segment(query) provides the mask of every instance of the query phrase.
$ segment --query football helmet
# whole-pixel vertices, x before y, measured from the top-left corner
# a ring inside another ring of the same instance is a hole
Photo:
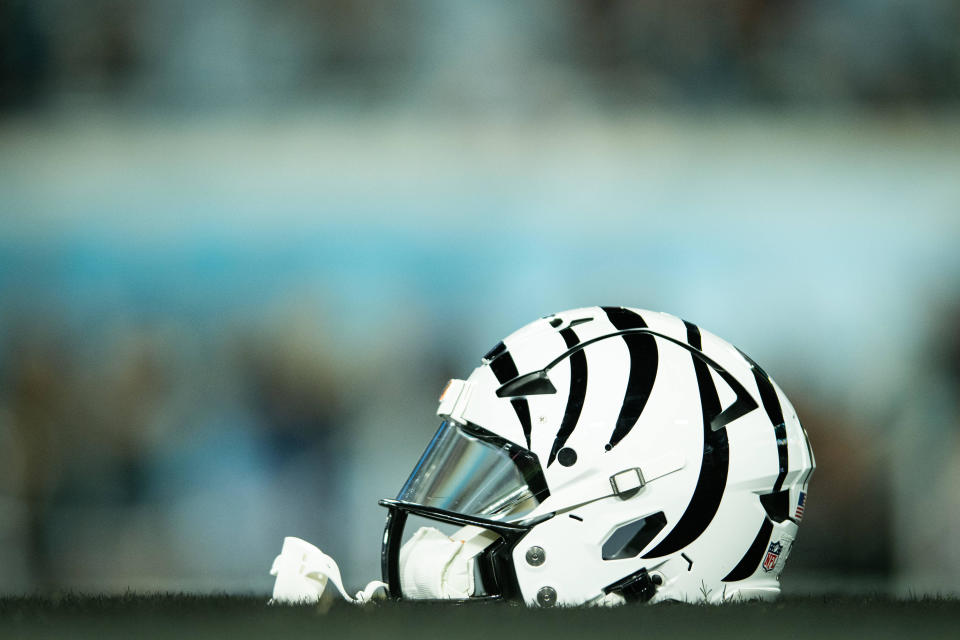
[[[623,307],[590,307],[546,316],[516,331],[490,350],[467,380],[450,380],[439,399],[440,426],[396,498],[379,502],[389,509],[381,550],[382,578],[394,598],[520,599],[532,607],[672,600],[717,603],[734,599],[772,599],[780,593],[779,578],[795,539],[815,461],[807,435],[786,395],[754,361],[727,342],[689,322],[667,314]],[[452,537],[425,526],[404,543],[404,528],[410,514],[461,527]]]

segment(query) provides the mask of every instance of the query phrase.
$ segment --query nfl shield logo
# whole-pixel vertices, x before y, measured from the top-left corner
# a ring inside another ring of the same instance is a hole
[[[783,548],[782,544],[778,542],[772,542],[769,546],[762,565],[764,571],[768,572],[774,569]]]

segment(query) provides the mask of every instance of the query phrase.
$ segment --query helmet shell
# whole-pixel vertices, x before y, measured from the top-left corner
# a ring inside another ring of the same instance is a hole
[[[477,425],[533,452],[540,463],[550,494],[526,520],[555,514],[535,525],[512,552],[517,579],[525,601],[534,606],[546,587],[556,594],[549,604],[583,604],[616,592],[617,583],[634,575],[648,576],[656,588],[652,599],[718,602],[738,598],[774,598],[779,592],[779,578],[802,517],[806,489],[816,464],[808,438],[784,392],[756,363],[729,343],[670,314],[623,307],[587,307],[542,318],[511,334],[489,352],[467,381],[467,391],[452,419]],[[535,546],[542,549],[544,558],[533,564],[526,553]]]

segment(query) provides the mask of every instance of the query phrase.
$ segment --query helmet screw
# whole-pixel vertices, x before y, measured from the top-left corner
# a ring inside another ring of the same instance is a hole
[[[543,548],[539,546],[531,546],[526,552],[525,556],[527,563],[533,566],[539,566],[543,564],[545,560],[545,552]]]
[[[537,598],[538,603],[543,607],[552,607],[556,604],[557,598],[557,594],[555,589],[549,586],[545,586],[538,591]]]

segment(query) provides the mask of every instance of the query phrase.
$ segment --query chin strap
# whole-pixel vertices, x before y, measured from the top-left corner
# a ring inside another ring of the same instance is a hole
[[[310,543],[295,537],[286,537],[280,554],[274,560],[270,574],[276,577],[271,604],[311,604],[319,602],[325,591],[328,581],[332,583],[343,598],[353,604],[364,604],[373,600],[385,599],[387,595],[387,585],[380,581],[372,581],[352,598],[347,593],[343,585],[340,570],[337,564],[332,558]]]

